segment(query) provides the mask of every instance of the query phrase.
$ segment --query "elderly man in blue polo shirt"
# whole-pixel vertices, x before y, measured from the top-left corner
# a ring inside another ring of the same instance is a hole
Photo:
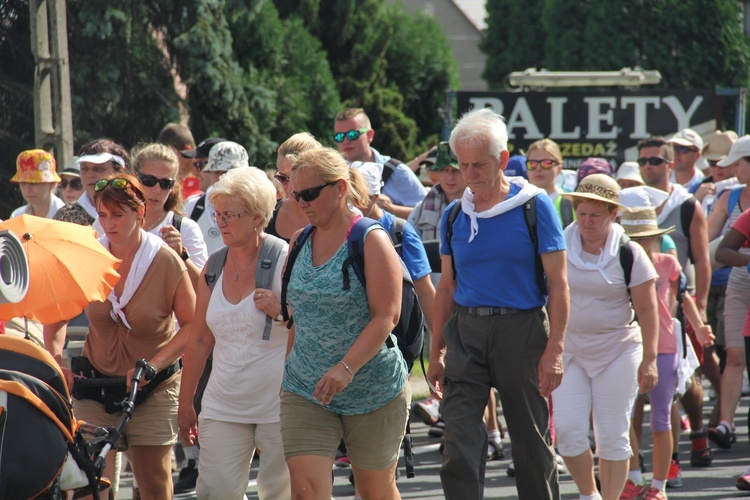
[[[490,387],[498,390],[511,437],[519,498],[523,500],[558,499],[559,492],[555,454],[550,444],[548,396],[560,384],[563,374],[562,352],[569,308],[565,246],[561,225],[553,205],[546,193],[520,178],[508,178],[502,174],[508,163],[507,130],[502,118],[489,109],[479,109],[465,114],[451,133],[450,146],[458,157],[459,167],[469,189],[456,201],[461,207],[449,228],[453,204],[447,208],[442,219],[442,274],[435,300],[434,329],[443,332],[442,342],[433,342],[428,377],[438,393],[443,395],[442,415],[446,425],[441,481],[446,499],[482,499],[488,438],[482,418]],[[536,245],[532,240],[526,216],[535,212]],[[545,287],[540,283],[542,270],[546,276]]]

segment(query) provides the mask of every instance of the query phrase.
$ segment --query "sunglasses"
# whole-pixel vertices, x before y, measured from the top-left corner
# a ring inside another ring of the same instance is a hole
[[[196,170],[200,172],[204,169],[208,162],[207,160],[194,160],[193,162],[193,166]]]
[[[716,167],[718,166],[718,162],[722,160],[707,160],[709,167]]]
[[[543,160],[527,160],[526,163],[527,170],[535,170],[540,167],[544,170],[548,170],[558,165],[558,161],[551,159],[545,159]]]
[[[246,215],[248,212],[242,212],[235,214],[221,214],[214,212],[210,216],[213,221],[217,224],[220,220],[225,224],[237,219],[241,218],[242,215]]]
[[[276,172],[278,173],[274,174],[274,179],[278,182],[283,185],[287,184],[289,182],[290,178],[289,176]]]
[[[656,166],[662,165],[664,163],[669,161],[665,159],[660,157],[654,157],[647,158],[643,157],[637,159],[637,163],[642,167],[648,163],[649,165]]]
[[[130,183],[129,179],[121,178],[116,178],[112,179],[104,179],[97,181],[94,185],[94,192],[101,192],[109,185],[116,190],[124,190]]]
[[[68,188],[70,185],[70,189],[79,190],[83,188],[82,182],[79,178],[75,178],[70,180],[63,178],[60,183],[61,188],[64,189]]]
[[[152,175],[137,173],[138,177],[141,183],[145,186],[150,187],[155,187],[158,183],[162,190],[171,190],[175,183],[175,179],[162,178],[158,178]]]
[[[680,145],[674,145],[673,148],[675,152],[681,154],[694,153],[698,152],[698,149]]]
[[[344,142],[345,138],[350,141],[354,141],[360,138],[361,135],[369,131],[370,130],[366,128],[362,128],[364,129],[352,130],[345,132],[338,132],[333,134],[333,138],[335,142],[340,143]]]
[[[305,189],[299,192],[292,190],[291,193],[294,198],[298,203],[301,199],[306,202],[312,202],[320,196],[322,189],[328,186],[336,184],[338,181],[329,182],[316,187]]]

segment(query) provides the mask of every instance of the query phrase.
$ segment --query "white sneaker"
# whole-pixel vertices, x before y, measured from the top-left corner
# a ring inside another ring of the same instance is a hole
[[[440,403],[437,399],[430,397],[424,401],[414,403],[412,407],[412,413],[426,425],[432,426],[438,421]]]

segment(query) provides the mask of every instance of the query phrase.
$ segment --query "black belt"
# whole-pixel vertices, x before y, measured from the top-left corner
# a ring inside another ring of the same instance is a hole
[[[459,313],[477,316],[499,316],[513,314],[524,311],[520,309],[500,307],[468,307],[457,305],[456,309]]]

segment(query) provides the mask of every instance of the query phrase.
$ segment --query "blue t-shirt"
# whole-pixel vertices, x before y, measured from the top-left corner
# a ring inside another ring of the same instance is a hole
[[[425,249],[420,238],[415,230],[409,223],[405,225],[401,248],[401,257],[413,281],[415,281],[431,273],[431,269]],[[379,221],[384,228],[390,234],[394,219],[394,215],[384,211],[384,215]]]
[[[417,176],[404,164],[402,163],[397,166],[387,182],[382,186],[382,193],[386,195],[397,205],[413,207],[418,203],[423,200],[427,192],[426,188],[422,185]],[[376,163],[385,164],[391,157],[382,155],[375,149],[371,148]]]
[[[441,255],[454,255],[457,278],[454,300],[457,304],[468,307],[480,307],[484,306],[528,309],[543,306],[546,300],[539,290],[536,279],[535,260],[533,246],[526,223],[523,205],[491,218],[477,218],[478,233],[469,244],[470,217],[461,210],[453,225],[453,236],[449,246],[446,239],[447,226],[451,205],[444,212],[441,222]],[[540,254],[566,249],[561,223],[551,200],[545,193],[537,196],[537,216],[538,250]],[[512,183],[508,197],[516,196],[521,189]]]

